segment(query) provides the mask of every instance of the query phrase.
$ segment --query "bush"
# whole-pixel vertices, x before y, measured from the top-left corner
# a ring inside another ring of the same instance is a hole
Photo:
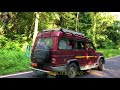
[[[31,70],[28,68],[30,65],[30,59],[26,58],[25,56],[25,52],[19,51],[10,50],[0,49],[0,75],[8,74],[12,73],[16,73],[17,72]]]
[[[0,48],[4,48],[5,47],[8,40],[7,38],[6,38],[2,35],[0,35]]]
[[[9,50],[21,51],[19,50],[25,51],[27,46],[29,45],[30,47],[31,43],[30,41],[29,43],[25,41],[25,37],[19,37],[19,38],[15,40],[11,40],[7,38],[3,37],[5,36],[0,36],[0,49],[4,49],[2,48]],[[20,39],[23,38],[22,40]]]
[[[26,47],[28,44],[28,43],[24,41],[20,41],[19,39],[13,40],[3,37],[5,36],[0,36],[0,75],[9,74],[23,71],[27,71],[31,69],[28,68],[30,64],[30,59],[25,56],[26,51]]]
[[[107,58],[115,56],[120,55],[120,49],[98,49],[97,51],[101,52],[102,54],[103,52],[104,57]]]
[[[10,50],[20,51],[21,48],[17,42],[7,42],[6,47],[5,45],[5,49]]]

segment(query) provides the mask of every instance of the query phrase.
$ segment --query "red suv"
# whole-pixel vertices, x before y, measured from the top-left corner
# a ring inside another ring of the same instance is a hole
[[[91,40],[89,39],[81,33],[68,30],[59,28],[61,29],[43,30],[43,32],[38,34],[36,38],[35,42],[32,48],[31,61],[32,62],[31,65],[34,72],[42,72],[51,74],[49,73],[52,72],[62,72],[67,73],[66,75],[70,78],[74,78],[77,74],[78,71],[83,70],[88,70],[94,68],[96,68],[101,71],[103,70],[103,64],[105,64],[105,60],[103,54],[98,52],[96,52],[96,50]]]

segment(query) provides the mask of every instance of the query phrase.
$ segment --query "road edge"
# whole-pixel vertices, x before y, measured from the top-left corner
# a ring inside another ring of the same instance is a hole
[[[26,72],[22,72],[14,74],[4,75],[0,76],[0,78],[3,78],[12,76],[25,74],[30,73],[32,73],[32,71],[28,71]]]

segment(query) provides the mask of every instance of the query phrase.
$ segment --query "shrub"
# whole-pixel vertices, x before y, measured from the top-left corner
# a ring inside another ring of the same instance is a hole
[[[26,58],[25,56],[25,52],[19,51],[10,50],[0,49],[0,75],[8,74],[13,73],[19,72],[22,71],[26,71],[30,69],[28,68],[30,64],[30,59]]]
[[[2,35],[0,35],[0,48],[4,48],[5,47],[8,40],[7,38],[6,38]]]
[[[115,56],[120,55],[120,50],[118,49],[98,49],[97,51],[101,52],[102,54],[103,52],[104,57],[107,58]]]

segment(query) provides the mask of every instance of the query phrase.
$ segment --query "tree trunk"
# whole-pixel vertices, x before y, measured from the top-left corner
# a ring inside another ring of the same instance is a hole
[[[96,38],[95,40],[96,34],[96,13],[95,11],[93,18],[93,42],[96,47]]]
[[[66,20],[66,27],[68,30],[68,22]]]
[[[38,21],[39,17],[39,13],[37,12],[35,12],[36,16],[35,23],[34,33],[33,38],[33,45],[34,43],[34,42],[38,33],[38,25],[39,19]]]
[[[33,22],[29,30],[30,30],[29,33],[29,34],[28,38],[32,38],[32,34],[34,27],[35,22]]]
[[[76,31],[78,31],[78,22],[79,16],[79,12],[77,12],[76,21]]]

